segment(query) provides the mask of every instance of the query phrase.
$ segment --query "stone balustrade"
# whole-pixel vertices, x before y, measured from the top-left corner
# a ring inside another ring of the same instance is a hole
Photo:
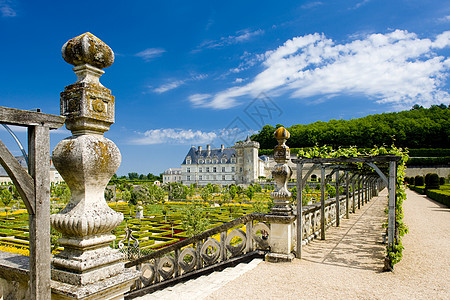
[[[256,257],[262,257],[269,251],[270,245],[271,231],[269,223],[292,223],[295,216],[279,216],[253,213],[241,217],[169,246],[148,255],[127,263],[125,267],[139,270],[142,274],[134,286],[134,290],[126,295],[127,299],[143,295],[173,284],[216,271],[239,263],[248,261]],[[245,231],[241,229],[245,225]]]

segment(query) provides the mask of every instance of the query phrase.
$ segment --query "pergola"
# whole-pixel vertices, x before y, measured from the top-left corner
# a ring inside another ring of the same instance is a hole
[[[50,142],[49,131],[56,129],[64,125],[65,117],[30,111],[0,107],[0,124],[14,125],[28,128],[28,172],[22,167],[0,139],[0,163],[15,185],[26,207],[29,217],[29,246],[30,252],[29,269],[30,295],[32,299],[50,299],[50,260],[51,256],[50,237],[50,177],[49,173],[50,165]]]
[[[389,209],[388,220],[388,246],[392,246],[395,240],[394,238],[396,230],[395,217],[396,189],[396,177],[397,163],[401,158],[400,156],[390,155],[379,155],[375,156],[342,157],[328,158],[300,158],[291,160],[297,165],[297,225],[297,257],[301,258],[302,249],[303,229],[302,214],[303,210],[302,203],[302,192],[307,180],[314,170],[320,168],[321,172],[321,239],[325,239],[325,199],[325,185],[330,180],[332,175],[335,175],[336,189],[336,226],[340,226],[339,184],[345,180],[347,188],[351,181],[353,194],[353,213],[355,209],[355,183],[359,184],[363,183],[364,188],[368,188],[369,185],[383,184],[388,187],[389,198],[388,205]],[[349,196],[347,191],[346,196],[346,217],[349,218]],[[312,167],[303,175],[304,164],[312,164]],[[387,164],[388,174],[385,174],[380,168],[382,164]],[[369,170],[362,170],[357,167],[357,163],[367,166]],[[332,172],[326,177],[325,172],[326,168],[331,168]],[[358,205],[360,205],[360,194],[358,194]]]

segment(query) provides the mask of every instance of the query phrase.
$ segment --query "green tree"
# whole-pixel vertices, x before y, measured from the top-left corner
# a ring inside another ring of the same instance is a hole
[[[209,188],[207,186],[205,187],[201,190],[201,196],[204,201],[206,201],[210,200],[212,196]]]
[[[187,209],[184,213],[182,217],[182,226],[188,236],[191,237],[202,232],[206,230],[206,229],[209,224],[209,220],[206,215],[203,205],[199,204],[190,204]]]
[[[131,200],[131,192],[129,190],[125,190],[121,192],[121,197],[123,201],[128,202]]]
[[[245,192],[246,196],[251,200],[252,200],[255,194],[254,187],[253,189],[252,185],[250,185]]]
[[[6,217],[7,219],[8,217],[8,208],[7,208],[11,201],[12,201],[13,197],[11,193],[8,189],[9,188],[5,188],[1,190],[0,195],[2,203],[5,205]]]
[[[212,193],[219,193],[221,192],[221,188],[220,185],[216,184],[213,184],[212,187]]]
[[[292,197],[295,202],[297,199],[297,187],[293,187],[291,190],[292,194]]]
[[[114,197],[114,192],[109,188],[105,188],[104,195],[106,201],[111,201]]]
[[[182,199],[186,199],[187,195],[187,187],[180,183],[171,183],[166,187],[168,188],[169,198],[169,199],[174,200]]]
[[[234,200],[236,196],[237,192],[237,187],[235,185],[231,185],[229,189],[229,193],[232,200]]]
[[[139,179],[139,174],[135,172],[131,172],[133,173],[128,173],[128,177],[130,180],[134,180]]]

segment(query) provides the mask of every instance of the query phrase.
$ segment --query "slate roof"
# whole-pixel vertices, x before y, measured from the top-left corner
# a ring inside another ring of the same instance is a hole
[[[202,149],[200,153],[196,147],[192,146],[191,148],[184,159],[181,165],[185,165],[187,157],[190,156],[191,160],[191,164],[198,164],[199,159],[203,159],[204,160],[207,158],[213,159],[213,158],[217,157],[218,161],[218,163],[221,163],[221,159],[225,156],[227,160],[225,164],[231,164],[231,157],[235,157],[235,149],[233,148],[216,149],[212,149],[210,150],[210,154],[208,157],[207,154],[208,153],[207,149]],[[205,163],[204,161],[203,164]]]

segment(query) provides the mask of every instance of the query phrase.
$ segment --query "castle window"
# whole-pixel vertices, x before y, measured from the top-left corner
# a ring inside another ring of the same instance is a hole
[[[199,180],[202,180],[202,175],[200,175],[199,178]]]
[[[226,163],[227,159],[226,158],[222,158],[221,161],[221,163]]]
[[[217,170],[217,168],[215,167],[213,167],[213,172],[216,172]]]
[[[225,167],[222,167],[222,172],[225,172]]]
[[[186,169],[187,173],[190,173],[190,168],[188,168]]]
[[[231,170],[233,172],[235,172],[235,167],[232,167]]]
[[[192,157],[188,156],[186,158],[186,164],[191,164],[191,158]]]
[[[206,172],[209,173],[209,167],[206,167]]]
[[[200,172],[202,172],[202,168],[200,166],[199,171]]]
[[[202,164],[203,163],[203,159],[199,159],[198,162],[200,164]]]
[[[208,164],[212,162],[211,161],[210,159],[206,159],[206,163]]]
[[[225,180],[225,175],[222,175],[222,180]]]
[[[241,168],[240,166],[240,172],[244,171],[243,170],[242,166]]]
[[[236,163],[236,159],[235,158],[231,158],[231,163]]]
[[[188,174],[187,179],[189,182],[190,180],[190,176]]]

